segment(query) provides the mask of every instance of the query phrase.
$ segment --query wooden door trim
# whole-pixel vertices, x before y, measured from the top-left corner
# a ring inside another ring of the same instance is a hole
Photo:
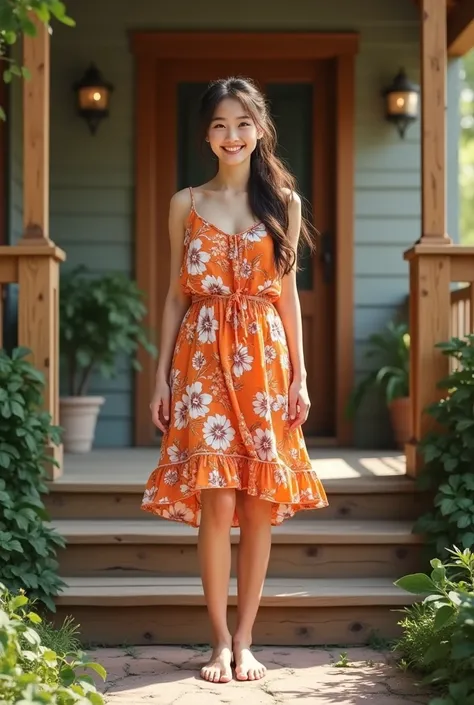
[[[354,252],[355,57],[358,47],[358,34],[287,33],[177,32],[132,32],[130,38],[131,49],[135,55],[137,84],[135,103],[135,161],[136,179],[135,206],[135,273],[138,285],[147,295],[148,314],[145,323],[159,333],[161,322],[161,301],[168,288],[168,263],[163,262],[163,271],[156,271],[159,254],[157,232],[166,232],[168,211],[159,206],[159,194],[165,192],[174,193],[176,181],[176,160],[163,158],[165,152],[175,152],[177,126],[173,118],[176,98],[170,74],[176,61],[227,60],[301,60],[333,58],[336,72],[335,91],[336,137],[335,174],[336,253],[336,384],[336,434],[338,446],[351,445],[353,433],[352,424],[346,419],[345,406],[354,381],[354,273],[353,268]],[[134,444],[140,446],[152,445],[155,431],[150,420],[148,404],[154,386],[156,362],[141,350],[138,357],[143,369],[135,376],[134,423]],[[166,175],[159,169],[162,161],[175,165]]]
[[[329,58],[345,55],[354,55],[358,52],[359,38],[358,33],[268,32],[201,32],[197,31],[181,32],[139,32],[131,31],[130,36],[130,46],[133,53],[138,56],[146,55],[148,59],[153,58],[157,60],[177,60],[216,59],[261,60],[282,59],[286,60],[305,59],[311,60]]]

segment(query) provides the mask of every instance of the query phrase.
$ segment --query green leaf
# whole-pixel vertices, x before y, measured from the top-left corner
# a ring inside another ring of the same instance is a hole
[[[401,578],[393,583],[408,592],[416,594],[421,594],[435,592],[437,591],[437,587],[428,575],[421,573],[416,573]]]
[[[28,604],[28,598],[24,595],[18,595],[12,600],[11,605],[11,609],[14,611],[27,604]]]
[[[32,623],[37,624],[41,623],[42,621],[41,617],[37,614],[33,612],[29,612],[26,616]]]
[[[457,614],[455,609],[450,605],[443,605],[436,613],[434,623],[434,627],[435,631],[438,631],[444,627],[450,622],[454,620]]]
[[[451,648],[450,642],[446,641],[438,642],[431,645],[428,649],[425,655],[424,660],[425,663],[428,664],[435,662],[443,662],[444,659],[448,658]]]
[[[87,662],[81,664],[83,667],[92,669],[93,670],[98,674],[99,674],[104,681],[105,681],[107,676],[107,672],[105,668],[100,664],[95,662]]]

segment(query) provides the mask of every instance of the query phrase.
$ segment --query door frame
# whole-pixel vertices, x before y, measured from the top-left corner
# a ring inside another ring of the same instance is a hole
[[[345,409],[354,380],[354,190],[355,144],[355,64],[359,41],[358,33],[280,32],[193,32],[135,31],[130,33],[130,48],[135,57],[136,79],[135,110],[135,274],[138,286],[147,294],[147,316],[144,323],[158,332],[161,324],[161,305],[169,286],[168,277],[157,277],[156,263],[159,257],[159,243],[158,232],[167,231],[168,209],[159,198],[159,194],[173,194],[176,188],[176,172],[162,173],[159,167],[163,147],[175,152],[176,125],[169,122],[172,111],[160,110],[160,105],[171,105],[175,100],[170,81],[159,81],[178,63],[189,62],[191,76],[193,62],[238,60],[243,62],[257,60],[302,61],[332,59],[335,67],[335,154],[334,158],[335,242],[336,259],[335,268],[335,353],[336,441],[339,446],[351,445],[353,435],[352,423],[346,417]],[[156,430],[151,424],[148,402],[155,384],[156,362],[142,350],[137,354],[143,370],[135,376],[134,419],[134,443],[138,446],[152,446]],[[167,141],[160,145],[159,134],[167,134]]]

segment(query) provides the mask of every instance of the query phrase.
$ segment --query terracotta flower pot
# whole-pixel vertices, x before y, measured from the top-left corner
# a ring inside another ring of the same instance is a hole
[[[398,448],[403,449],[405,445],[410,439],[412,435],[411,420],[412,420],[411,409],[411,399],[408,397],[401,397],[393,400],[388,406],[393,430],[396,443]]]
[[[95,434],[97,419],[100,409],[105,401],[104,397],[81,396],[77,397],[60,397],[60,425],[64,428],[62,438],[65,452],[74,453],[86,453],[91,450]]]

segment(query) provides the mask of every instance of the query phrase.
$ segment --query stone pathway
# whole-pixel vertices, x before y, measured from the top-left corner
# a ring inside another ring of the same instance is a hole
[[[257,647],[258,657],[268,668],[267,676],[260,682],[233,682],[226,684],[210,684],[199,678],[199,670],[205,661],[208,653],[204,648],[156,647],[125,647],[121,649],[97,649],[91,653],[92,658],[102,664],[108,672],[108,681],[99,688],[104,692],[108,705],[236,705],[284,705],[297,700],[303,705],[428,705],[429,694],[419,687],[412,676],[404,673],[396,666],[392,655],[367,648],[327,649],[317,648]],[[342,653],[347,654],[347,665],[343,666],[340,658]]]

